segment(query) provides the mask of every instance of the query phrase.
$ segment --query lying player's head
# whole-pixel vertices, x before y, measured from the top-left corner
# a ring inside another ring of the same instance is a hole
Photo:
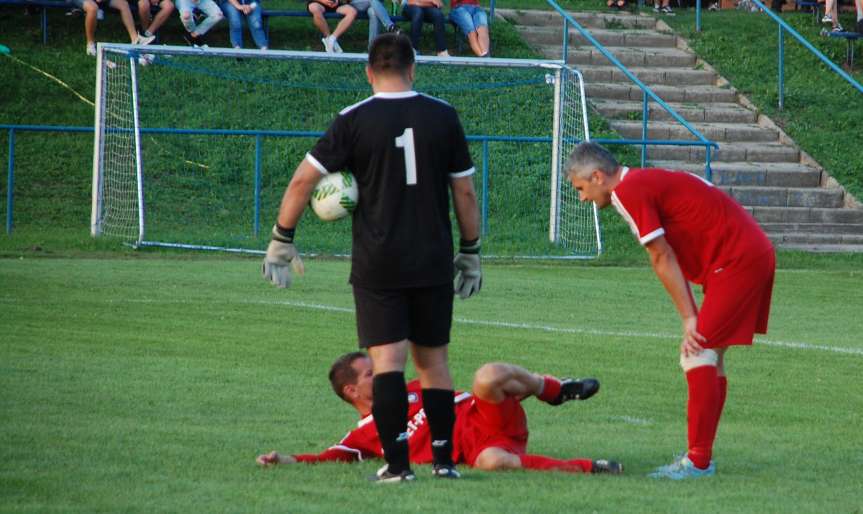
[[[358,402],[371,402],[372,392],[371,388],[372,374],[372,368],[370,358],[363,352],[351,352],[340,357],[332,364],[329,374],[329,379],[334,392],[347,403],[354,405]]]
[[[610,203],[611,183],[609,179],[617,173],[619,165],[613,155],[600,145],[590,142],[582,142],[576,146],[565,164],[565,178],[578,190],[581,201],[593,201],[601,208],[605,207]]]
[[[379,36],[372,42],[368,55],[368,67],[376,77],[398,77],[409,82],[413,82],[413,69],[415,61],[413,48],[409,39],[405,34],[386,33]]]

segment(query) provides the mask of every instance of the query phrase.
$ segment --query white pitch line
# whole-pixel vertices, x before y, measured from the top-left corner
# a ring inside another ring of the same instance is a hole
[[[468,325],[531,330],[553,333],[620,337],[664,339],[676,340],[680,334],[631,331],[620,331],[589,328],[575,328],[516,322],[509,322],[490,320],[479,320],[463,318],[453,318],[456,323]],[[839,347],[806,342],[773,340],[757,337],[755,342],[768,346],[815,351],[821,351],[849,355],[863,356],[863,348]],[[250,300],[242,300],[234,303],[264,305],[283,305],[293,307],[341,313],[354,313],[354,309],[329,305],[294,301]],[[188,300],[140,299],[124,299],[120,300],[109,300],[110,303],[159,303],[163,304],[178,303],[183,304],[194,303]],[[0,297],[0,302],[5,303],[15,302],[16,298]]]

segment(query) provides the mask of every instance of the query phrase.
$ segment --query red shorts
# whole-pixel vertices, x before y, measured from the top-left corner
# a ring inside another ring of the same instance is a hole
[[[707,338],[706,348],[726,347],[732,345],[752,345],[754,333],[766,333],[767,329],[775,270],[775,254],[771,251],[744,267],[727,269],[711,278],[703,285],[704,297],[698,316],[697,331]]]
[[[515,454],[520,455],[525,454],[528,440],[527,417],[518,399],[514,397],[507,397],[499,404],[491,403],[474,397],[472,403],[464,414],[459,416],[459,451],[461,460],[472,467],[478,455],[485,449],[491,447],[498,447]]]

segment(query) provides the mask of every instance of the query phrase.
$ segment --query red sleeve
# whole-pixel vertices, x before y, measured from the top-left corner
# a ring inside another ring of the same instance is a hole
[[[650,190],[649,184],[645,184],[643,180],[636,184],[637,177],[628,177],[629,182],[623,182],[612,192],[612,204],[628,224],[631,230],[638,240],[640,244],[645,245],[665,233],[654,197]]]
[[[330,448],[319,454],[298,454],[293,456],[298,462],[311,463],[335,461],[344,462],[353,462],[359,460],[360,455],[358,453],[338,448]]]

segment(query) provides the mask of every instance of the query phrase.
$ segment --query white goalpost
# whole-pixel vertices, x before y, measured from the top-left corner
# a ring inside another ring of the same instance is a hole
[[[268,232],[259,228],[273,218],[280,196],[298,162],[340,109],[372,94],[362,71],[367,58],[365,54],[217,49],[159,46],[142,48],[129,45],[99,44],[97,66],[91,233],[94,237],[111,236],[135,246],[161,246],[259,253]],[[477,167],[476,183],[481,199],[484,246],[490,256],[539,258],[593,258],[602,252],[601,231],[596,206],[581,204],[560,171],[574,145],[590,137],[583,82],[579,72],[558,61],[486,58],[418,57],[416,90],[447,100],[459,111]],[[321,224],[308,215],[303,222],[304,252],[341,255],[350,251],[348,223]]]

